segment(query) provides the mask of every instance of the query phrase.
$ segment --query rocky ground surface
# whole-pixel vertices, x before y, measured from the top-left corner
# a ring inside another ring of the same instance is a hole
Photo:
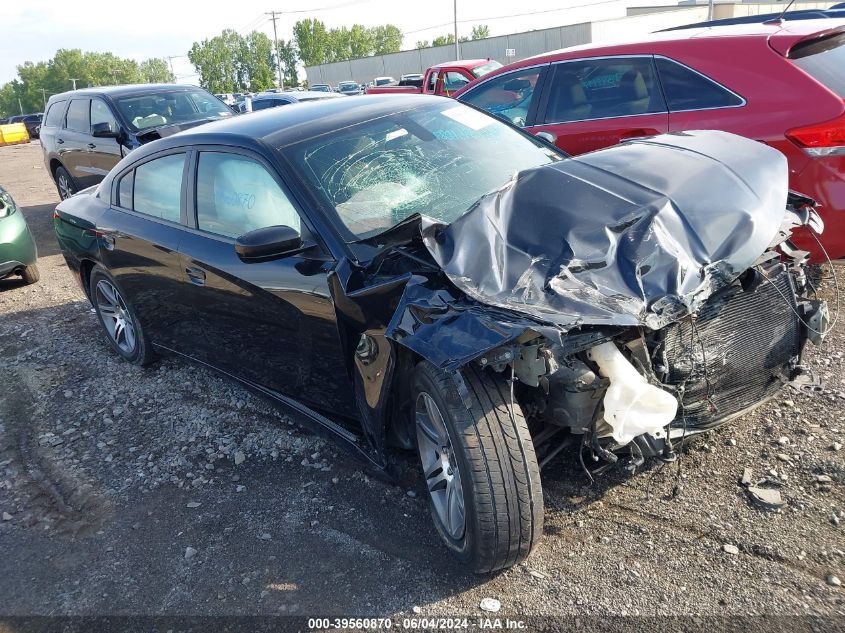
[[[413,455],[397,455],[402,485],[382,483],[333,446],[300,427],[297,417],[281,412],[209,371],[169,358],[146,370],[123,363],[110,351],[81,292],[67,270],[53,236],[50,215],[57,198],[36,144],[0,148],[0,181],[17,200],[37,237],[42,281],[29,287],[16,280],[0,281],[0,570],[0,614],[303,614],[316,615],[479,614],[483,598],[499,600],[502,615],[560,614],[571,615],[845,615],[845,502],[845,355],[845,323],[810,358],[827,387],[814,397],[790,391],[726,427],[689,443],[679,465],[653,466],[631,477],[611,472],[589,487],[573,455],[564,456],[544,473],[546,521],[544,542],[525,564],[491,577],[474,577],[452,562],[435,534]],[[740,481],[746,468],[753,483],[778,489],[786,505],[778,512],[759,508]]]

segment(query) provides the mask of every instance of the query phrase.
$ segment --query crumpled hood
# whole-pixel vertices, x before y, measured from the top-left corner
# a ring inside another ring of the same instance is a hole
[[[424,244],[456,287],[478,302],[516,311],[565,330],[578,325],[641,325],[656,329],[696,311],[712,293],[728,284],[755,262],[776,237],[786,211],[788,188],[787,160],[780,152],[755,141],[720,131],[695,131],[635,141],[517,174],[513,181],[480,199],[469,211],[448,226],[426,217],[422,224]]]

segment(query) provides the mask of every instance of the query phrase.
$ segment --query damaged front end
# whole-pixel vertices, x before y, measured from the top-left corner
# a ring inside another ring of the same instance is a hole
[[[693,132],[638,141],[522,172],[448,225],[417,217],[374,239],[382,249],[374,260],[362,265],[344,262],[334,277],[333,294],[346,339],[367,439],[382,462],[388,426],[403,444],[402,365],[422,358],[451,373],[461,394],[466,392],[461,370],[470,362],[511,380],[513,398],[526,414],[542,466],[557,454],[565,439],[578,441],[600,470],[623,456],[632,469],[649,457],[674,458],[673,439],[714,428],[769,399],[785,384],[811,390],[818,387],[801,361],[806,340],[819,344],[828,330],[827,304],[814,298],[806,270],[808,256],[790,243],[791,229],[805,225],[819,233],[823,228],[811,200],[787,191],[787,162],[781,154],[758,143],[722,132]]]

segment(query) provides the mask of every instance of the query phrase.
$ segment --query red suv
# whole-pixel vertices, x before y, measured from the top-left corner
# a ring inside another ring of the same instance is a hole
[[[845,23],[841,20],[807,20],[788,23],[747,24],[655,33],[636,43],[581,46],[545,54],[508,65],[472,82],[456,94],[457,99],[482,108],[551,141],[570,154],[580,154],[629,139],[673,131],[696,129],[720,129],[755,139],[781,150],[789,160],[791,188],[817,199],[827,226],[821,241],[832,258],[845,257]],[[801,247],[811,251],[817,261],[824,259],[814,239],[806,233],[797,239]]]

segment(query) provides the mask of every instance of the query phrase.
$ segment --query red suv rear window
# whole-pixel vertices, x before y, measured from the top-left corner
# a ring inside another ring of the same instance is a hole
[[[789,51],[789,57],[793,63],[830,89],[839,96],[845,98],[845,32],[834,35],[797,44]]]

